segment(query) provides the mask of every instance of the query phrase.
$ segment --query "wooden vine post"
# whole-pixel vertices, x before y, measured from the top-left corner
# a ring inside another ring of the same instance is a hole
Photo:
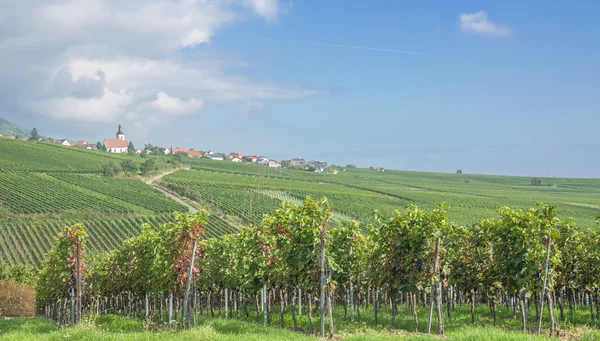
[[[546,255],[545,264],[545,277],[544,275],[542,290],[540,294],[540,302],[541,306],[538,321],[537,332],[538,336],[541,332],[542,317],[543,315],[544,299],[547,283],[549,267],[549,262],[551,246],[551,238],[549,237],[547,238],[546,247],[547,251]],[[552,335],[554,331],[554,325],[552,320],[551,323],[551,328],[550,335]],[[549,303],[549,309],[553,309],[552,305],[550,300]]]
[[[76,286],[77,308],[75,324],[81,322],[82,304],[82,294],[83,284],[82,286],[81,259],[82,254],[81,245],[81,240],[79,237],[76,242]]]
[[[324,225],[321,226],[320,237],[321,261],[320,260],[321,279],[320,283],[321,291],[320,299],[321,321],[321,337],[325,337],[325,319],[324,321],[325,313],[325,297],[326,293],[325,288],[325,244],[324,246],[325,236]]]
[[[433,314],[434,300],[437,301],[437,284],[432,284],[431,286],[430,303],[427,327],[427,333],[431,333],[431,329],[432,319]],[[434,248],[434,258],[433,277],[434,279],[438,271],[439,265],[439,255],[440,239],[439,236],[436,240]],[[443,329],[442,329],[440,334],[443,334]]]

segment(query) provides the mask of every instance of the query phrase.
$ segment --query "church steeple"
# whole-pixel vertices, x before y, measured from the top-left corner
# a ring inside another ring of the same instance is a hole
[[[116,134],[116,138],[121,140],[125,140],[125,134],[123,133],[121,124],[119,124],[118,128],[118,132]]]

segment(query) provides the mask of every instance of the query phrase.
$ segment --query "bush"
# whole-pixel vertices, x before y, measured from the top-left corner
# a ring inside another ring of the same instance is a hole
[[[31,317],[35,316],[35,290],[24,284],[11,280],[0,280],[0,316],[5,317]]]

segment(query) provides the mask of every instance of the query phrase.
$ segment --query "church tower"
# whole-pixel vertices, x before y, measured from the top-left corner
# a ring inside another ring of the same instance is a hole
[[[116,138],[120,140],[125,140],[126,138],[125,139],[125,134],[123,133],[121,125],[119,125],[118,130],[118,132],[116,134]]]

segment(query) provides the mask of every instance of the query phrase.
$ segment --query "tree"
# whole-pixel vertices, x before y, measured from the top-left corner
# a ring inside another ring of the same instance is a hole
[[[31,134],[29,138],[30,141],[39,141],[40,139],[40,137],[37,128],[34,127],[31,132]]]
[[[462,169],[458,169],[456,172],[456,174],[463,174],[463,173]]]
[[[136,153],[135,147],[134,146],[132,142],[129,142],[128,149],[128,154],[132,155]]]
[[[156,171],[158,168],[154,159],[150,158],[143,162],[141,166],[140,165],[140,170],[143,175],[145,175],[153,171]]]
[[[289,161],[285,160],[282,160],[281,163],[281,167],[286,168],[289,166]]]
[[[133,160],[127,159],[128,160],[124,160],[121,162],[121,166],[123,170],[126,174],[138,172],[138,165]]]
[[[542,179],[537,177],[532,179],[531,184],[533,186],[541,186],[542,184]]]
[[[123,169],[122,168],[120,164],[114,163],[103,164],[101,171],[104,177],[105,176],[110,177],[115,176],[120,174]]]
[[[348,164],[347,163],[346,168],[357,168],[356,165],[352,164]]]
[[[24,138],[23,135],[17,134],[16,136],[15,134],[15,139],[23,139]]]
[[[97,142],[96,147],[97,150],[105,151],[105,147],[101,142]]]
[[[54,143],[54,139],[50,137],[48,137],[47,140],[48,142],[53,143]]]

